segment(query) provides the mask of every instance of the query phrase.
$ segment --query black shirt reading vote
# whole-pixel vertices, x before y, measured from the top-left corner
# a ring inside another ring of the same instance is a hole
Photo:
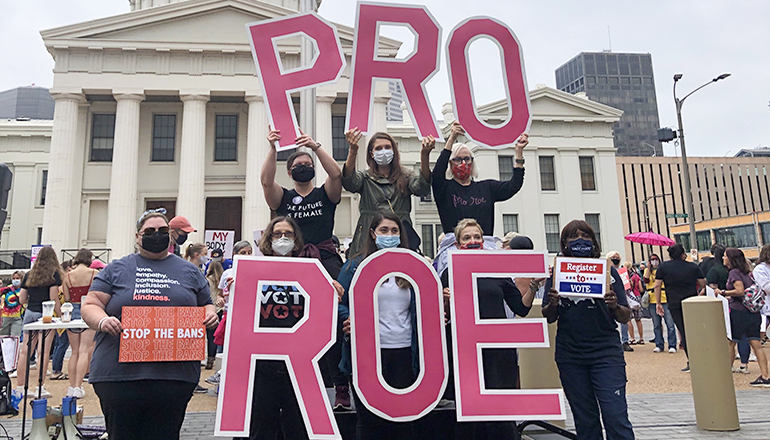
[[[616,322],[613,313],[602,299],[577,299],[561,298],[559,303],[555,353],[555,359],[557,363],[573,364],[582,364],[586,362],[600,362],[612,364],[625,363]],[[623,283],[616,269],[612,267],[610,273],[610,281],[617,298],[618,304],[627,307],[628,303]],[[544,291],[548,292],[552,286],[553,278],[548,278]],[[542,300],[547,305],[547,297]]]
[[[107,315],[122,318],[122,306],[182,306],[187,307],[202,306],[212,303],[208,282],[198,268],[193,264],[173,254],[161,260],[150,260],[136,253],[113,261],[94,278],[89,290],[110,294],[110,299],[105,308]],[[90,383],[141,380],[173,380],[196,383],[200,380],[200,361],[118,363],[120,338],[99,331],[95,337],[96,343],[91,364]]]
[[[666,295],[669,308],[677,309],[681,308],[681,302],[690,297],[697,296],[697,280],[705,278],[697,264],[680,259],[666,261],[661,263],[656,273],[656,280],[663,280],[666,287]]]
[[[301,320],[304,315],[305,298],[294,285],[262,285],[260,295],[260,310],[259,327],[264,328],[291,328]]]
[[[336,206],[328,197],[323,185],[314,189],[304,198],[293,189],[289,190],[284,187],[281,202],[276,212],[280,216],[292,217],[299,225],[304,243],[308,243],[316,245],[331,238],[333,233],[334,221]]]
[[[471,181],[470,185],[464,186],[453,180],[447,180],[445,175],[451,153],[450,150],[443,149],[432,172],[432,185],[434,198],[439,214],[442,226],[443,232],[452,232],[459,221],[465,218],[472,218],[477,220],[486,235],[494,235],[494,203],[510,199],[514,195],[521,189],[524,178],[524,168],[513,168],[513,177],[507,181],[488,180],[476,181]]]
[[[53,276],[53,284],[48,284],[40,286],[28,286],[28,281],[29,271],[24,276],[20,286],[28,291],[28,304],[27,306],[28,310],[35,312],[42,313],[42,302],[50,300],[50,287],[55,286],[59,286],[62,284],[60,275],[56,271]]]
[[[531,307],[525,306],[522,301],[522,295],[511,278],[478,278],[477,283],[479,318],[484,319],[506,319],[503,303],[507,304],[516,315],[524,317],[529,313]],[[508,348],[482,348],[482,363],[484,374],[485,386],[489,389],[512,389],[517,387],[517,376],[516,372],[517,358],[516,349]],[[444,270],[441,275],[442,287],[449,287],[448,270]],[[451,292],[458,295],[471,294],[473,292]]]

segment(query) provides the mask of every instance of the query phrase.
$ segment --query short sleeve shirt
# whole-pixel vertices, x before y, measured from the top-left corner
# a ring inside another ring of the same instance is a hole
[[[754,284],[754,281],[749,274],[745,274],[738,269],[731,269],[729,272],[726,284],[726,290],[731,290],[735,289],[734,283],[738,281],[742,282],[744,289]],[[743,311],[749,310],[743,305],[743,296],[736,297],[730,297],[730,310]]]
[[[198,268],[191,263],[173,254],[161,260],[151,260],[134,253],[112,262],[94,278],[89,291],[107,292],[111,297],[106,306],[106,314],[121,318],[123,306],[203,306],[212,303],[208,283]],[[119,338],[99,331],[96,336],[96,344],[93,355],[89,379],[91,383],[140,380],[173,380],[198,383],[200,374],[200,361],[119,363]]]
[[[681,302],[690,297],[697,296],[697,288],[698,280],[705,278],[697,264],[679,259],[662,262],[656,273],[656,280],[663,280],[666,286],[667,299],[669,308],[677,309],[681,308]]]
[[[58,272],[53,273],[53,283],[39,286],[28,286],[29,271],[24,277],[20,286],[28,291],[28,300],[27,309],[34,312],[42,313],[42,302],[50,300],[50,288],[53,286],[60,286],[62,283],[61,278]]]

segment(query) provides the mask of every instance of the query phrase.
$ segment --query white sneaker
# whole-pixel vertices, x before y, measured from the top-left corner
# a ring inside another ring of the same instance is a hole
[[[41,398],[51,398],[52,396],[52,394],[47,390],[46,390],[44,386],[40,387],[36,387],[35,392],[35,396],[39,395],[38,394],[38,389],[42,390],[40,394]]]
[[[81,387],[76,387],[78,388],[74,388],[74,397],[81,399],[85,397],[85,390]]]
[[[19,371],[15,370],[9,374],[9,377],[12,378],[17,378],[18,374],[18,372]]]
[[[673,347],[672,347],[670,348],[669,348],[668,352],[673,354],[677,352],[677,349]]]
[[[659,347],[655,347],[655,350],[654,348],[653,353],[660,353],[662,351]]]
[[[749,362],[757,362],[757,359],[755,354],[754,353],[750,353],[749,360]]]
[[[736,353],[735,358],[736,360],[740,359],[740,354]]]
[[[67,390],[66,396],[69,397],[73,397],[75,396],[75,392],[76,388],[72,387],[68,387]]]

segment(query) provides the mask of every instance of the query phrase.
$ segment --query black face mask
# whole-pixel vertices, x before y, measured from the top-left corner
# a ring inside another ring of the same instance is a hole
[[[185,243],[188,237],[187,233],[183,235],[179,235],[175,240],[178,245],[181,245]]]
[[[292,177],[295,181],[303,183],[308,182],[315,177],[315,171],[313,167],[303,164],[299,164],[294,166],[291,172]]]
[[[618,266],[620,264],[621,260],[619,259],[613,259],[615,258],[611,259],[611,262],[616,266]]]
[[[154,253],[159,253],[167,249],[168,249],[170,238],[168,233],[157,232],[152,235],[142,235],[142,248],[149,252]]]

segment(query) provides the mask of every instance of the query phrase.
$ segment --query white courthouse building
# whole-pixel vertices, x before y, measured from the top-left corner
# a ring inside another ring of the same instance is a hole
[[[203,241],[204,229],[234,229],[238,238],[251,239],[253,230],[264,228],[271,217],[260,185],[260,170],[267,151],[268,120],[244,24],[297,13],[297,0],[136,0],[128,13],[40,32],[55,62],[52,95],[56,103],[53,127],[33,143],[16,135],[0,141],[0,150],[15,173],[9,219],[3,230],[2,249],[22,249],[38,243],[51,244],[58,249],[109,248],[114,259],[133,251],[135,224],[143,210],[164,205],[171,215],[185,215],[198,230],[187,242]],[[513,229],[530,236],[538,247],[553,250],[560,230],[569,220],[583,217],[599,229],[604,250],[624,248],[612,131],[621,111],[544,86],[530,92],[533,116],[529,147],[525,148],[526,174],[523,189],[510,200],[496,205],[496,236]],[[317,89],[316,139],[342,164],[347,154],[344,127],[354,29],[336,25],[348,65],[337,84]],[[420,144],[408,117],[399,125],[387,125],[388,83],[378,83],[374,98],[373,131],[388,131],[398,140],[404,166],[418,170]],[[413,198],[414,228],[422,235],[425,254],[432,255],[440,224],[434,203]],[[481,178],[505,179],[513,164],[513,149],[491,150],[474,147]],[[335,232],[341,239],[351,236],[358,217],[357,195],[345,193],[337,211]],[[278,47],[285,67],[299,66],[299,41],[285,40]],[[507,112],[504,101],[479,107],[479,114],[492,123],[503,121]],[[381,56],[395,57],[401,43],[382,37],[379,46]],[[277,175],[282,186],[291,184],[280,161]],[[454,117],[445,105],[443,130]],[[38,198],[45,186],[44,210]],[[37,181],[46,171],[47,181]],[[362,154],[359,167],[366,167]],[[432,156],[434,162],[442,144]]]

